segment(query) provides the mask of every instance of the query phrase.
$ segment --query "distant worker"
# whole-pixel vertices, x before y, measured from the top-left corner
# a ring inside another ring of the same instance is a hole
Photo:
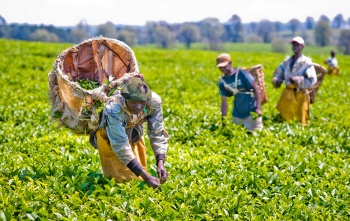
[[[245,126],[247,130],[253,131],[257,130],[261,130],[263,128],[262,119],[262,113],[261,106],[259,89],[255,81],[253,76],[247,71],[239,68],[233,68],[230,55],[225,53],[219,55],[216,59],[216,65],[223,74],[218,82],[218,86],[220,91],[221,99],[221,110],[222,118],[225,119],[227,112],[228,107],[226,98],[229,97],[234,96],[234,106],[232,111],[233,119],[234,124],[241,124]]]
[[[303,55],[302,51],[304,47],[304,40],[300,37],[294,37],[291,42],[294,55],[283,61],[274,72],[274,77],[272,82],[275,88],[279,88],[284,80],[286,87],[283,91],[277,106],[277,108],[280,113],[280,117],[286,121],[294,119],[302,123],[303,127],[307,125],[309,120],[309,114],[310,98],[308,94],[308,89],[312,87],[317,81],[317,75],[311,58]]]
[[[102,119],[99,128],[96,132],[94,140],[96,141],[102,165],[103,173],[105,177],[113,178],[118,182],[124,182],[140,176],[147,183],[149,187],[157,188],[167,180],[168,174],[164,167],[164,163],[168,145],[168,135],[164,127],[161,103],[161,97],[151,90],[141,76],[131,78],[121,89],[119,93],[107,100],[105,106]],[[149,139],[156,161],[158,178],[152,176],[146,172],[146,147],[143,136],[143,123],[146,122]]]
[[[337,75],[338,75],[339,71],[338,60],[337,62],[336,53],[333,49],[330,53],[331,56],[326,60],[325,61],[324,63],[328,65],[328,74]]]

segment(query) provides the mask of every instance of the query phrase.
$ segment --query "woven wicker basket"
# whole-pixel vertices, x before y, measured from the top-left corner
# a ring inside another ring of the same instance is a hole
[[[264,104],[268,102],[268,97],[266,91],[265,83],[264,81],[264,77],[263,66],[260,64],[253,66],[247,69],[253,76],[255,81],[256,82],[257,82],[260,92],[261,105],[262,104]]]
[[[310,103],[315,103],[318,90],[320,87],[324,78],[327,73],[327,69],[324,67],[316,63],[313,63],[317,76],[317,80],[316,84],[313,87],[309,89]]]
[[[133,51],[124,43],[118,40],[101,37],[97,37],[88,40],[64,50],[57,58],[54,65],[54,69],[48,74],[49,88],[49,94],[51,101],[51,118],[56,120],[61,126],[65,126],[80,134],[87,134],[92,130],[97,128],[99,115],[94,104],[98,101],[103,102],[107,97],[107,95],[111,89],[119,84],[124,83],[121,79],[125,78],[126,72],[129,75],[135,75],[139,73],[137,62]],[[83,79],[98,82],[99,87],[93,90],[85,90],[76,82]]]

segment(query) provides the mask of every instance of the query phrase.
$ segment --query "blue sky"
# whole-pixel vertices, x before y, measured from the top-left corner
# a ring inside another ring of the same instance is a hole
[[[332,19],[340,12],[347,20],[350,16],[350,0],[293,0],[293,1],[281,0],[177,0],[170,1],[164,0],[57,0],[0,0],[0,14],[5,18],[8,23],[19,23],[40,24],[60,26],[73,26],[84,20],[91,25],[95,25],[102,24],[109,21],[115,24],[144,25],[148,21],[158,21],[162,20],[171,23],[190,21],[199,21],[208,17],[213,17],[217,18],[222,22],[226,22],[231,16],[235,14],[241,17],[243,23],[247,23],[253,21],[257,22],[263,19],[267,19],[271,21],[277,21],[286,22],[293,18],[299,19],[301,22],[305,21],[306,17],[311,16],[317,21],[321,15],[325,15]]]

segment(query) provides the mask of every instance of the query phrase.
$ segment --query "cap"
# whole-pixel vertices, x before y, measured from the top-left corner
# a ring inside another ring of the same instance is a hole
[[[130,79],[129,79],[127,83],[123,86],[121,90],[121,94],[124,98],[135,101],[139,101],[144,102],[149,101],[152,97],[152,92],[146,82],[142,79],[138,77],[134,77]]]
[[[304,41],[303,38],[302,38],[298,36],[296,37],[294,37],[291,42],[292,43],[296,42],[302,45],[304,45]]]
[[[216,61],[216,65],[217,63],[216,67],[222,67],[226,66],[230,61],[231,63],[231,58],[229,54],[225,53],[220,54],[218,57],[217,55]]]

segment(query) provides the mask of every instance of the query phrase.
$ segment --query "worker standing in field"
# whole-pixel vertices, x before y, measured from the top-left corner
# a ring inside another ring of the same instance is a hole
[[[91,139],[92,144],[98,148],[102,165],[103,172],[105,177],[113,178],[118,182],[128,181],[139,176],[151,187],[156,188],[167,180],[168,174],[164,167],[164,163],[168,145],[168,135],[164,127],[162,114],[161,99],[156,93],[151,91],[149,87],[140,74],[140,77],[134,77],[130,78],[117,94],[107,100],[105,106],[99,128]],[[152,176],[146,172],[146,147],[143,136],[143,122],[147,122],[148,128],[147,132],[149,137],[151,146],[155,155],[157,168],[158,178]]]
[[[277,106],[278,111],[280,112],[280,116],[285,120],[292,120],[294,119],[302,123],[303,126],[307,125],[309,118],[309,114],[310,98],[308,94],[308,89],[312,87],[317,81],[317,75],[311,59],[303,54],[302,51],[304,47],[304,40],[300,37],[294,37],[291,42],[294,55],[283,61],[274,72],[274,77],[272,82],[275,88],[279,88],[284,81],[286,86],[286,87],[283,91]]]
[[[233,122],[236,124],[241,124],[245,126],[247,130],[253,131],[257,130],[261,130],[263,128],[262,119],[262,114],[259,90],[253,76],[247,71],[240,68],[233,68],[231,59],[230,55],[226,53],[222,53],[216,57],[216,67],[221,71],[222,75],[218,83],[219,88],[221,97],[221,113],[223,120],[227,115],[228,106],[227,103],[227,97],[234,96],[233,108],[232,112],[233,118]]]
[[[328,65],[328,74],[337,75],[338,75],[339,69],[338,62],[336,57],[336,53],[333,49],[330,53],[331,56],[326,60],[325,61],[324,63]]]

